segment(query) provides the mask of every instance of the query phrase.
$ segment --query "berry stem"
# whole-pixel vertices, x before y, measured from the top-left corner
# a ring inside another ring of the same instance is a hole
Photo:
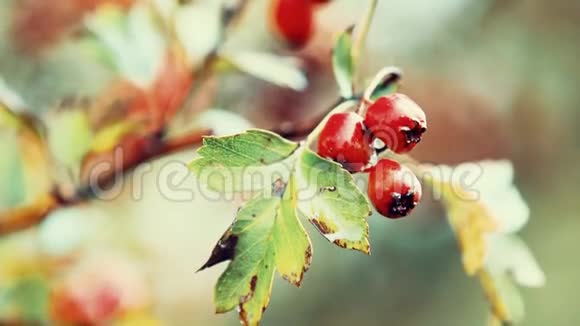
[[[363,94],[361,102],[357,111],[361,116],[365,116],[367,108],[373,103],[372,98],[373,92],[378,88],[384,88],[388,86],[393,85],[398,89],[398,84],[401,79],[403,74],[401,70],[397,67],[393,66],[388,66],[381,69],[375,76],[367,87]]]
[[[353,75],[355,76],[354,80],[357,81],[358,72],[360,69],[360,62],[359,58],[364,50],[371,23],[379,0],[370,0],[369,6],[366,13],[360,22],[356,27],[356,37],[351,51],[351,55],[354,63],[353,68]],[[356,91],[356,81],[355,83],[355,93]]]
[[[386,158],[394,160],[407,167],[422,181],[430,175],[424,173],[425,169],[419,161],[408,154],[397,154],[390,150],[386,150],[378,155],[378,160]]]
[[[326,115],[315,128],[309,134],[305,142],[307,148],[311,147],[312,143],[317,139],[328,120],[331,116],[337,113],[348,112],[352,110],[356,106],[357,102],[356,100],[348,100],[341,103],[335,107],[328,113]]]

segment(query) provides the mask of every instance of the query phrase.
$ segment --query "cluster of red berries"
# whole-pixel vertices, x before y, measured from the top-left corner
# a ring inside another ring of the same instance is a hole
[[[309,41],[314,32],[314,12],[318,5],[327,3],[331,0],[272,0],[271,5],[271,12],[270,17],[271,24],[275,32],[284,40],[294,47],[302,47]]]
[[[427,127],[425,112],[412,100],[403,94],[395,94],[381,97],[369,106],[364,117],[354,112],[338,113],[330,116],[321,133],[318,142],[318,154],[335,161],[351,172],[369,172],[368,195],[376,210],[383,215],[390,218],[398,218],[408,215],[420,199],[422,192],[420,183],[411,170],[395,161],[388,159],[381,159],[375,165],[371,161],[378,151],[388,149],[395,153],[406,153],[412,150],[420,140]]]

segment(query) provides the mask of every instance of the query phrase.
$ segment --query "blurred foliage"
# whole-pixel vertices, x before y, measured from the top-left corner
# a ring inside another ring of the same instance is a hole
[[[185,98],[182,91],[165,97],[164,90],[180,90],[180,77],[163,83],[163,72],[198,68],[220,40],[220,0],[195,0],[173,13],[172,1],[156,1],[160,15],[175,22],[175,31],[168,30],[141,2],[130,11],[131,1],[0,0],[0,98],[14,113],[0,112],[0,208],[5,209],[29,202],[50,190],[54,179],[66,186],[82,182],[80,169],[92,155],[105,153],[129,135],[145,135],[169,121],[172,129],[166,135],[176,135],[208,124],[220,135],[242,131],[253,124],[265,128],[299,122],[327,108],[337,89],[331,82],[330,55],[336,35],[356,21],[363,9],[359,1],[336,0],[318,14],[317,33],[310,46],[293,52],[273,39],[265,29],[266,0],[254,0],[213,65],[219,76],[210,79],[193,109],[178,111]],[[580,96],[576,90],[580,76],[579,53],[580,7],[577,1],[562,0],[498,1],[451,0],[436,2],[381,1],[368,40],[368,58],[361,67],[369,79],[381,67],[392,64],[403,67],[411,79],[405,80],[401,90],[417,97],[432,121],[430,132],[418,155],[424,162],[449,163],[507,157],[515,163],[515,182],[530,205],[531,223],[519,236],[495,240],[493,252],[517,252],[512,257],[496,256],[495,269],[479,275],[489,297],[507,289],[512,315],[520,314],[521,297],[526,303],[524,325],[575,325],[578,263],[574,257],[578,227],[578,192],[571,181],[578,179]],[[212,318],[212,285],[220,272],[193,275],[193,267],[203,259],[218,235],[229,225],[236,208],[227,203],[205,203],[199,193],[194,201],[175,203],[155,191],[156,179],[148,175],[142,183],[145,199],[134,201],[126,188],[116,200],[66,212],[54,212],[37,228],[0,239],[0,318],[34,321],[45,319],[51,308],[50,297],[94,248],[107,252],[106,256],[129,252],[120,260],[144,263],[136,269],[155,302],[119,313],[113,325],[175,324],[214,325],[237,323],[232,319]],[[317,257],[300,291],[280,286],[264,319],[266,325],[326,324],[341,325],[471,325],[486,318],[482,291],[462,274],[453,232],[459,225],[447,226],[441,206],[428,198],[407,223],[387,223],[375,216],[370,217],[373,257],[338,252],[321,237],[312,237]],[[540,277],[532,272],[528,249],[520,245],[520,238],[531,246],[550,280],[544,289],[516,290],[513,283],[536,286]],[[468,222],[465,237],[482,236],[493,228]],[[185,66],[173,65],[167,51],[187,58]],[[481,252],[475,247],[475,257],[468,270],[482,268]],[[38,131],[27,117],[33,116],[51,128]],[[196,121],[186,118],[212,106],[228,109],[203,112]],[[157,112],[155,103],[172,103],[173,110]],[[98,271],[124,269],[108,263],[94,267]],[[295,90],[281,89],[253,79],[239,72]],[[184,45],[178,52],[171,44],[175,37]],[[48,138],[48,149],[39,144],[37,135]],[[495,186],[508,179],[504,176],[491,179]],[[192,160],[192,152],[178,158],[180,162]],[[23,253],[14,243],[31,245]],[[507,272],[510,277],[489,278]],[[77,105],[86,97],[89,105]],[[491,207],[509,207],[505,202]]]

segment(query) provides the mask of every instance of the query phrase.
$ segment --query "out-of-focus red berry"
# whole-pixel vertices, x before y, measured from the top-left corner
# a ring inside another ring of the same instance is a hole
[[[64,323],[77,324],[89,324],[91,325],[100,324],[109,320],[114,317],[120,306],[120,295],[117,290],[111,287],[101,287],[90,293],[76,293],[64,289],[60,290],[53,294],[51,302],[51,313],[53,320]]]
[[[295,47],[302,47],[309,41],[314,31],[314,26],[313,7],[310,0],[272,0],[271,7],[270,21],[273,28],[279,36],[290,44]]]

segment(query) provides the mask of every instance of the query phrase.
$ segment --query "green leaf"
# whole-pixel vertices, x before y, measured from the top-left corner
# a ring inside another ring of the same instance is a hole
[[[307,190],[301,192],[298,205],[301,210],[324,237],[335,244],[344,248],[358,250],[366,254],[370,254],[370,245],[368,239],[368,229],[367,218],[371,213],[371,207],[366,197],[354,183],[352,175],[336,163],[322,158],[309,150],[305,150],[300,159],[297,175],[300,183],[299,189]]]
[[[45,280],[42,276],[34,274],[30,275],[22,275],[18,278],[7,282],[5,281],[3,285],[0,289],[0,317],[6,318],[12,315],[16,315],[26,324],[38,324],[42,321],[47,319],[48,315],[48,309],[49,289]]]
[[[305,272],[307,271],[311,263],[312,253],[312,247],[310,239],[298,217],[296,208],[297,206],[297,194],[293,175],[289,182],[275,222],[274,235],[274,245],[276,249],[276,266],[281,276],[289,282],[297,286],[300,286]]]
[[[20,127],[21,126],[21,122],[18,116],[7,107],[0,102],[0,127],[3,128],[12,128],[16,129]]]
[[[308,84],[308,80],[302,71],[298,68],[294,59],[272,55],[267,53],[249,52],[242,52],[233,54],[220,54],[220,57],[223,62],[218,64],[223,66],[224,63],[231,67],[255,77],[282,87],[285,87],[300,91],[304,90]]]
[[[365,99],[369,99],[373,101],[381,97],[389,95],[394,93],[398,90],[399,86],[398,82],[402,78],[402,74],[401,70],[395,67],[385,67],[377,73],[365,91],[364,96]]]
[[[13,290],[12,299],[18,306],[24,320],[31,322],[38,322],[46,319],[48,314],[48,309],[49,289],[44,279],[40,277],[36,277],[30,276],[19,281]]]
[[[189,167],[197,176],[200,182],[208,185],[210,189],[223,192],[234,191],[261,190],[265,185],[269,186],[272,182],[280,178],[287,181],[292,167],[291,162],[286,162],[298,147],[297,143],[288,141],[273,133],[260,130],[251,129],[243,133],[222,137],[204,137],[203,146],[198,150],[199,158],[190,163]]]
[[[18,136],[14,130],[6,129],[0,129],[0,153],[3,153],[0,157],[0,210],[5,208],[12,207],[22,202],[26,198],[25,179],[24,170],[21,153],[19,149],[20,144]]]
[[[227,238],[235,239],[235,248],[232,261],[218,280],[215,290],[216,313],[222,313],[227,312],[251,299],[257,287],[258,277],[271,246],[273,223],[281,199],[275,197],[269,198],[258,197],[241,208],[232,227],[226,234]]]
[[[218,280],[215,291],[216,312],[221,313],[229,311],[239,305],[241,323],[248,325],[257,325],[269,303],[275,269],[288,281],[298,286],[300,285],[304,274],[309,269],[311,258],[311,245],[310,240],[297,216],[296,209],[296,187],[292,177],[287,185],[279,181],[273,188],[273,192],[269,198],[261,196],[249,202],[240,209],[234,222],[218,242],[208,260],[201,269],[207,268],[227,260],[232,260]]]
[[[340,93],[343,98],[351,98],[353,95],[353,65],[354,65],[351,51],[352,45],[352,27],[346,31],[340,34],[335,44],[332,55],[333,69],[336,81],[339,87]]]

